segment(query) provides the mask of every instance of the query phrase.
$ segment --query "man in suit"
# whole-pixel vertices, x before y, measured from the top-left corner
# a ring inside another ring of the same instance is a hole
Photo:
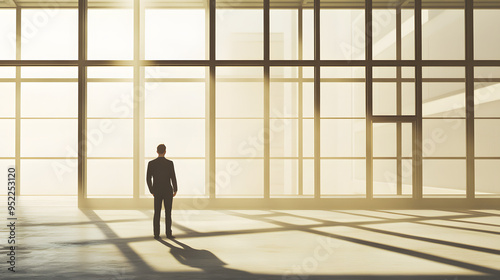
[[[166,148],[164,144],[160,144],[157,148],[158,157],[148,163],[147,174],[147,184],[150,192],[154,197],[154,215],[153,222],[154,238],[159,240],[160,228],[160,218],[162,205],[162,201],[164,204],[165,212],[166,236],[170,239],[175,238],[172,234],[171,226],[172,222],[171,215],[173,197],[175,197],[177,190],[177,182],[173,162],[165,158]]]

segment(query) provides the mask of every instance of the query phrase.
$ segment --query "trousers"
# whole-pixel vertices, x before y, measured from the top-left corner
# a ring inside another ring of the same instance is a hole
[[[164,205],[165,215],[165,222],[166,230],[165,232],[167,236],[172,235],[171,224],[172,226],[172,220],[171,216],[173,196],[171,195],[158,195],[158,194],[154,196],[154,209],[153,226],[154,236],[159,236],[160,232],[160,220],[162,205],[162,201]]]

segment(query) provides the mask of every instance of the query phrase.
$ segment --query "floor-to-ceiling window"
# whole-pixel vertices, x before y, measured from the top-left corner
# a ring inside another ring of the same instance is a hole
[[[372,198],[428,199],[491,197],[500,193],[496,185],[500,156],[495,145],[500,135],[496,108],[500,65],[497,49],[500,39],[492,30],[498,25],[499,7],[490,1],[312,1],[243,1],[221,0],[179,1],[78,1],[52,4],[41,1],[39,7],[21,0],[5,2],[0,10],[0,137],[0,166],[18,165],[20,195],[77,195],[91,206],[112,201],[130,205],[148,203],[150,196],[145,182],[146,162],[156,157],[155,148],[160,143],[167,145],[167,157],[174,161],[178,176],[180,201],[191,207],[196,200],[199,206],[247,197],[246,203],[278,199],[285,202],[354,199],[362,205]]]

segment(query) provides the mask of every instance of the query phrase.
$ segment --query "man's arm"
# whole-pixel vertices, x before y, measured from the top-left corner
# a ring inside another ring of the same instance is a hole
[[[154,195],[154,193],[152,187],[152,173],[151,162],[148,163],[146,179],[147,183],[150,193]]]
[[[177,190],[178,190],[176,177],[175,170],[173,162],[172,163],[172,175],[171,180],[173,188],[173,193],[174,191],[173,195],[175,196],[177,192]]]

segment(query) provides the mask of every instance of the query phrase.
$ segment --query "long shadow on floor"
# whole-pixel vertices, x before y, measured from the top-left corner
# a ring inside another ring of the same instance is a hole
[[[180,263],[186,266],[201,269],[205,273],[209,274],[212,276],[219,275],[223,275],[227,276],[230,275],[236,279],[247,278],[253,274],[244,271],[226,268],[227,264],[210,251],[202,249],[195,249],[184,243],[174,239],[170,240],[178,246],[176,246],[164,240],[160,239],[157,241],[170,248],[170,252],[175,259]]]

